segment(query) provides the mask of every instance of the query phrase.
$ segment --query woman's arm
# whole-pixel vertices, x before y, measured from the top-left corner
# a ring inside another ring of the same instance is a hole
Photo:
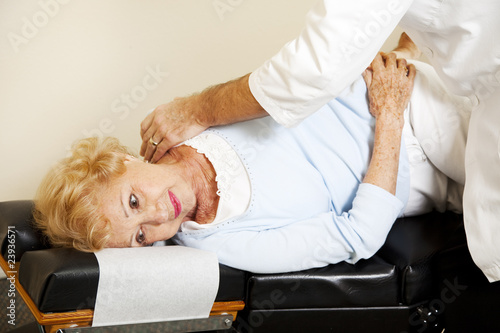
[[[370,111],[376,119],[374,146],[372,156],[367,173],[363,182],[372,184],[382,188],[395,195],[396,190],[402,130],[404,123],[403,113],[410,99],[416,72],[414,65],[408,65],[404,59],[396,59],[396,55],[391,53],[387,55],[378,54],[372,63],[371,67],[364,72],[363,76],[368,88]]]

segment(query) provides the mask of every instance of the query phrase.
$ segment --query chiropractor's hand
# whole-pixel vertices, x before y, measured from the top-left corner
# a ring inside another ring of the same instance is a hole
[[[158,161],[171,147],[187,139],[199,134],[209,127],[209,126],[200,115],[200,105],[197,100],[197,96],[195,95],[189,97],[177,98],[170,102],[159,106],[141,122],[141,129],[142,145],[139,155],[144,156],[144,160],[154,163]]]
[[[396,55],[392,53],[387,54],[379,53],[375,58],[368,69],[363,74],[368,90],[370,111],[377,120],[382,117],[386,120],[391,119],[400,123],[401,127],[403,126],[403,113],[410,99],[413,88],[414,79],[416,74],[416,70],[414,65],[408,65],[405,59],[396,59]]]
[[[176,99],[169,103],[158,106],[153,112],[145,118],[141,124],[141,130],[142,144],[140,153],[146,161],[157,162],[171,147],[199,134],[210,126],[223,125],[263,117],[268,115],[252,95],[248,82],[250,73],[240,78],[210,87],[198,94]]]

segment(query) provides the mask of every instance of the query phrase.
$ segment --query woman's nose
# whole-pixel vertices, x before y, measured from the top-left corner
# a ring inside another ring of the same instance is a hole
[[[166,204],[162,202],[158,202],[154,205],[152,205],[148,211],[148,219],[153,222],[159,223],[163,223],[167,221],[169,217],[169,215],[168,208]]]

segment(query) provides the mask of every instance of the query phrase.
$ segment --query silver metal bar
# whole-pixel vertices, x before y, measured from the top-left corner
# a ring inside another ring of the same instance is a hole
[[[113,333],[117,332],[136,333],[156,333],[160,332],[164,333],[181,333],[207,331],[218,330],[226,330],[231,328],[233,320],[232,315],[220,315],[218,316],[211,316],[208,318],[161,322],[137,324],[120,325],[96,327],[79,327],[59,329],[56,333]]]

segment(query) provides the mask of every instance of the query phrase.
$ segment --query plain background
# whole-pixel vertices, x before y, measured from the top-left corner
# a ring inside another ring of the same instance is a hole
[[[306,14],[316,0],[108,0],[22,0],[0,0],[0,152],[2,160],[0,164],[0,201],[32,198],[41,179],[54,162],[66,156],[74,140],[93,135],[115,136],[138,153],[140,146],[139,125],[150,110],[179,96],[183,96],[202,90],[208,86],[241,76],[253,70],[279,50],[285,43],[298,35],[303,27]],[[400,33],[398,28],[383,48],[388,51],[397,42]]]

